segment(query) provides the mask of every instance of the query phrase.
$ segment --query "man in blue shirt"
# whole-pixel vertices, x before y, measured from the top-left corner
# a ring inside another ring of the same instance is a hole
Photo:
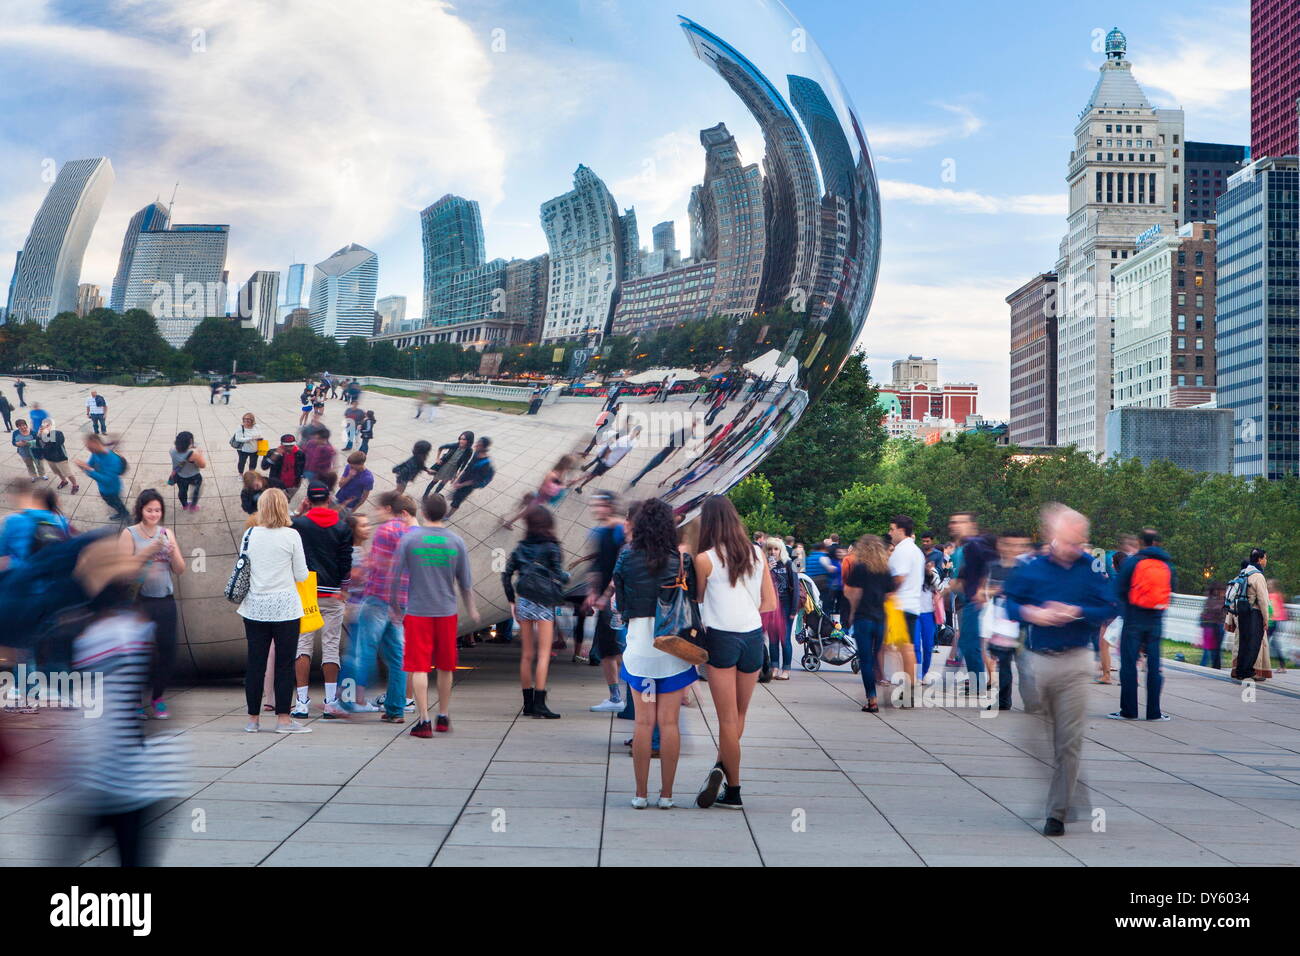
[[[88,461],[75,463],[86,473],[96,482],[101,498],[114,510],[108,519],[125,523],[130,517],[130,513],[126,508],[120,496],[122,485],[122,475],[125,469],[125,463],[121,456],[107,447],[99,434],[85,435],[84,443],[89,455]]]
[[[1093,665],[1089,644],[1099,628],[1117,614],[1109,580],[1085,548],[1089,537],[1089,520],[1077,511],[1058,504],[1043,509],[1042,538],[1048,545],[1046,553],[1021,564],[1004,584],[1007,617],[1029,625],[1025,644],[1031,656],[1033,675],[1043,710],[1051,724],[1055,766],[1047,802],[1047,818],[1043,831],[1047,836],[1063,836],[1078,775],[1089,684]]]

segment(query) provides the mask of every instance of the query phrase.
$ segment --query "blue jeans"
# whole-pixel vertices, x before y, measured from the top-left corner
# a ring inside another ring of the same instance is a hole
[[[343,656],[339,682],[353,681],[352,687],[361,692],[368,686],[377,652],[383,656],[388,671],[385,707],[388,716],[397,717],[403,716],[405,701],[405,675],[402,669],[403,638],[401,628],[390,618],[388,605],[377,597],[362,598],[357,616],[350,630],[347,650]],[[355,699],[343,701],[342,706],[348,710],[353,710]]]
[[[885,633],[884,621],[870,618],[861,618],[853,622],[853,635],[861,668],[860,672],[868,701],[877,698],[876,684],[877,676],[875,672],[876,656],[883,644]]]
[[[770,654],[773,668],[777,668],[789,671],[793,657],[792,634],[794,626],[794,617],[784,621],[784,637],[779,641],[769,639]]]
[[[1162,683],[1161,662],[1161,649],[1162,623],[1153,624],[1139,624],[1126,621],[1120,635],[1120,647],[1121,715],[1135,720],[1138,716],[1137,658],[1140,650],[1145,652],[1147,661],[1146,719],[1156,719],[1161,716],[1160,697]]]
[[[980,636],[979,620],[982,606],[968,602],[960,611],[960,628],[958,638],[958,648],[966,670],[971,677],[977,681],[985,672],[982,643]]]
[[[919,676],[923,678],[927,673],[933,656],[934,640],[937,628],[935,616],[932,611],[921,613],[918,617],[918,621],[914,637],[917,660],[919,667]]]

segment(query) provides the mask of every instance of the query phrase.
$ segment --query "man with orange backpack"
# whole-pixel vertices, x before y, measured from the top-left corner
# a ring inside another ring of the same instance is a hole
[[[1124,561],[1119,571],[1116,596],[1123,616],[1123,627],[1120,637],[1120,656],[1121,710],[1106,716],[1112,719],[1138,720],[1138,684],[1137,661],[1139,653],[1145,653],[1147,662],[1146,720],[1164,721],[1170,719],[1160,709],[1160,695],[1162,683],[1161,662],[1161,644],[1164,612],[1169,605],[1176,578],[1171,557],[1160,545],[1161,538],[1155,530],[1147,528],[1140,535],[1141,549]]]

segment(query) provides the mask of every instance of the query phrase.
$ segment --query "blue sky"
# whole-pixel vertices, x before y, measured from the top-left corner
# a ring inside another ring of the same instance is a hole
[[[751,120],[717,77],[691,56],[672,15],[680,12],[723,34],[769,69],[816,73],[817,47],[810,67],[790,61],[785,15],[768,0],[476,0],[456,6],[413,0],[288,0],[274,5],[242,0],[108,0],[95,6],[58,0],[7,0],[0,38],[0,288],[44,193],[43,161],[109,155],[118,176],[86,257],[82,280],[109,287],[125,223],[133,211],[179,182],[176,221],[231,223],[231,281],[297,261],[316,262],[352,241],[380,254],[380,294],[405,294],[416,315],[421,284],[418,210],[449,191],[481,200],[489,256],[529,256],[545,251],[537,204],[568,189],[574,166],[584,161],[606,180],[620,206],[636,206],[645,246],[653,223],[672,217],[685,252],[687,192],[703,171],[698,129],[724,119],[749,161],[761,158],[761,142]],[[1083,9],[1010,0],[897,4],[790,0],[788,7],[833,64],[872,144],[882,182],[884,239],[881,284],[861,342],[882,378],[891,360],[911,352],[939,358],[944,379],[979,382],[992,416],[1007,412],[1006,293],[1055,262],[1065,214],[1063,177],[1074,124],[1096,79],[1095,39],[1117,24],[1126,32],[1136,75],[1157,105],[1184,107],[1189,139],[1245,143],[1249,126],[1249,51],[1247,2],[1096,2]]]

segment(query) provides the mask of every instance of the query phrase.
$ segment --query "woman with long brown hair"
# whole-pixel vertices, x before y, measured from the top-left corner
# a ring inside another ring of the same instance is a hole
[[[546,707],[546,689],[554,630],[555,608],[564,601],[563,587],[570,577],[563,567],[563,555],[556,535],[554,519],[549,509],[534,503],[523,512],[525,535],[510,555],[501,577],[506,598],[511,605],[512,615],[519,624],[522,644],[520,670],[524,716],[554,720],[562,716]]]
[[[705,644],[709,657],[709,685],[719,724],[719,756],[696,800],[698,807],[707,808],[715,804],[732,809],[743,809],[740,792],[740,745],[746,714],[763,662],[764,642],[761,613],[777,609],[777,598],[762,552],[751,540],[732,502],[723,496],[709,496],[702,505],[700,523],[700,550],[694,560],[702,622],[705,628]]]
[[[882,540],[877,535],[865,534],[854,545],[851,567],[843,588],[861,668],[861,675],[866,693],[866,701],[861,710],[870,713],[878,713],[877,692],[877,660],[885,638],[885,601],[895,589],[894,580],[889,570],[888,557]]]

